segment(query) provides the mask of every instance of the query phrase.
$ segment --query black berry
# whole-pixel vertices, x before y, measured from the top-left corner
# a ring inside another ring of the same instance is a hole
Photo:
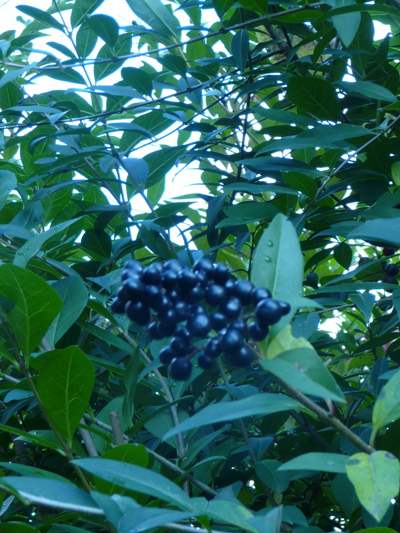
[[[172,270],[173,271],[177,273],[178,273],[183,269],[183,265],[179,260],[175,259],[173,259],[166,261],[163,265],[163,270],[166,271]]]
[[[162,265],[159,263],[153,263],[143,269],[142,275],[141,280],[142,278],[143,283],[148,284],[155,285],[159,285],[161,281],[162,269]]]
[[[290,312],[291,308],[290,304],[286,302],[280,301],[278,301],[278,303],[280,307],[282,312],[282,316],[284,316],[288,314]]]
[[[210,276],[214,266],[211,260],[207,258],[202,258],[194,264],[193,269],[195,271],[204,271],[209,278]]]
[[[129,319],[135,322],[139,325],[143,326],[147,324],[150,320],[150,311],[148,307],[145,303],[141,302],[133,302],[129,301],[125,306],[125,312]]]
[[[262,329],[258,323],[258,322],[253,322],[249,324],[248,328],[248,332],[250,336],[253,340],[258,341],[258,342],[264,340],[268,335],[269,330],[268,327]]]
[[[174,357],[181,357],[187,355],[189,351],[189,345],[183,338],[179,337],[173,337],[170,343],[170,347],[174,355]]]
[[[188,291],[195,287],[197,283],[197,279],[195,273],[190,270],[189,268],[182,269],[179,275],[179,286],[182,292],[187,291]]]
[[[144,299],[149,306],[150,307],[154,309],[159,306],[162,302],[162,296],[163,296],[161,291],[160,288],[155,285],[146,285],[144,289]]]
[[[227,303],[222,306],[221,305],[220,311],[225,314],[228,319],[233,320],[237,319],[239,316],[242,310],[242,305],[239,299],[235,297],[232,297]]]
[[[184,295],[184,300],[191,304],[197,303],[203,299],[205,293],[205,289],[200,285],[197,285],[190,290],[185,294]]]
[[[110,308],[112,312],[118,314],[122,314],[124,313],[125,303],[118,298],[115,298],[111,304]]]
[[[220,312],[215,312],[211,314],[210,319],[211,317],[212,328],[217,331],[219,331],[223,329],[227,326],[228,322],[228,320],[225,314]]]
[[[184,381],[190,378],[191,373],[192,369],[192,363],[188,358],[184,357],[173,358],[169,365],[169,374],[172,379],[179,381]]]
[[[385,269],[385,272],[388,276],[395,277],[399,274],[399,267],[393,264],[388,264]]]
[[[196,337],[203,337],[207,335],[211,329],[211,320],[208,314],[195,314],[190,317],[187,322],[187,328],[190,334]]]
[[[252,297],[252,301],[254,305],[257,305],[260,301],[264,299],[271,298],[271,294],[269,290],[263,287],[258,287],[253,290]]]
[[[154,321],[150,323],[148,327],[148,331],[151,337],[156,340],[160,340],[165,337],[159,329],[159,325],[158,321]]]
[[[239,367],[245,367],[251,364],[254,357],[254,353],[248,345],[243,345],[237,353],[228,353],[227,356],[229,362],[233,365]]]
[[[388,257],[394,255],[396,251],[396,249],[391,247],[384,247],[382,252],[384,256]]]
[[[124,266],[124,271],[128,271],[134,273],[141,273],[143,270],[143,266],[139,261],[135,260],[130,260],[126,262]]]
[[[170,347],[171,346],[166,346],[160,351],[159,355],[159,359],[161,363],[165,365],[169,365],[169,364],[175,356],[174,355]]]
[[[206,354],[202,352],[198,357],[198,363],[201,368],[206,370],[210,369],[213,365],[214,364],[214,360],[210,357],[206,355]]]
[[[218,284],[222,285],[226,283],[230,277],[229,269],[228,268],[225,264],[221,263],[217,263],[214,267],[211,274],[212,278]]]
[[[244,280],[240,280],[235,283],[234,291],[234,295],[240,300],[243,305],[249,305],[252,301],[252,294],[254,289],[254,285],[250,281]]]
[[[205,300],[209,305],[214,306],[219,306],[225,303],[227,299],[227,296],[225,288],[223,286],[215,284],[211,284],[207,289],[205,293]]]
[[[161,283],[164,288],[168,290],[172,290],[176,288],[178,283],[178,273],[172,270],[168,270],[164,272],[162,276]]]
[[[204,351],[207,356],[211,358],[215,358],[221,355],[222,351],[221,344],[221,340],[218,338],[213,338],[208,341],[204,348]]]
[[[264,328],[267,326],[273,325],[279,321],[282,315],[282,310],[279,304],[276,300],[270,299],[265,299],[257,304],[255,311],[256,317],[261,327]]]
[[[243,334],[243,337],[246,333],[247,329],[245,321],[241,320],[235,320],[229,325],[229,329],[235,329],[239,331]]]
[[[229,329],[223,336],[221,342],[221,346],[223,353],[227,355],[230,354],[234,354],[238,353],[241,348],[244,344],[244,338],[243,334],[239,331],[235,329]]]
[[[188,319],[191,313],[191,309],[189,304],[185,302],[181,301],[182,302],[177,302],[174,307],[178,322]]]
[[[145,287],[141,281],[137,278],[128,278],[123,284],[120,291],[119,296],[122,299],[136,301],[140,300],[143,296]]]

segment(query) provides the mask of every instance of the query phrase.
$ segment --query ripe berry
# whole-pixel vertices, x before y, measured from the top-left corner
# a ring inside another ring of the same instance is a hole
[[[385,269],[385,272],[388,276],[395,277],[399,274],[399,267],[393,264],[388,264]]]
[[[288,314],[290,312],[291,308],[290,304],[286,302],[280,301],[278,301],[278,303],[280,307],[282,312],[282,316],[284,316]]]
[[[124,313],[125,303],[118,298],[115,298],[111,304],[110,306],[110,310],[114,313],[118,314],[122,314]]]
[[[153,305],[153,309],[157,312],[159,318],[161,318],[172,308],[172,304],[167,296],[163,295],[162,295],[161,299],[158,303]]]
[[[209,281],[205,272],[201,270],[195,272],[196,277],[198,282],[202,287],[206,288],[208,284]]]
[[[235,320],[229,325],[229,329],[235,329],[239,331],[243,334],[243,337],[246,333],[247,329],[245,321],[241,320]]]
[[[206,370],[210,369],[213,365],[214,364],[214,360],[210,357],[206,355],[206,354],[202,352],[198,357],[198,363],[201,368]]]
[[[171,270],[177,273],[178,273],[183,269],[183,265],[179,260],[175,259],[173,259],[166,261],[163,265],[163,270],[165,271],[169,271]]]
[[[180,357],[185,356],[188,354],[189,350],[189,346],[188,344],[183,338],[179,337],[173,337],[170,343],[170,347],[173,353],[174,353],[174,357]]]
[[[269,290],[263,287],[258,287],[253,290],[252,297],[252,301],[254,305],[257,305],[260,301],[264,299],[271,298],[271,294]]]
[[[214,267],[211,274],[212,278],[216,283],[221,285],[225,284],[228,280],[230,276],[229,270],[227,266],[228,265],[226,265],[222,263],[217,263]]]
[[[172,351],[170,346],[166,346],[160,351],[159,355],[159,359],[162,364],[167,365],[171,362],[174,357],[174,355]]]
[[[382,252],[384,256],[388,257],[394,255],[396,251],[396,249],[391,247],[384,247]]]
[[[389,276],[386,276],[383,281],[385,283],[389,283],[398,285],[399,283],[397,279],[393,277]]]
[[[186,327],[182,325],[177,325],[179,326],[176,326],[174,333],[175,336],[180,337],[188,343],[186,344],[190,344],[191,338],[191,336],[189,332]]]
[[[258,303],[255,310],[255,314],[261,328],[272,325],[278,322],[282,315],[282,311],[281,307],[277,301],[272,299],[265,299]]]
[[[185,302],[181,301],[181,302],[176,303],[174,307],[176,314],[178,322],[183,321],[189,318],[191,311],[189,304]]]
[[[153,285],[159,285],[161,281],[162,269],[162,265],[159,263],[154,263],[150,265],[146,267],[145,267],[142,273],[142,279],[143,283]]]
[[[220,338],[214,337],[208,341],[204,348],[204,351],[207,356],[211,358],[215,358],[221,355],[222,351]]]
[[[230,363],[235,366],[240,367],[245,367],[251,364],[254,357],[254,353],[248,345],[243,345],[237,353],[231,353],[227,354],[227,358]]]
[[[318,288],[318,274],[316,273],[310,273],[306,275],[306,280],[305,278],[306,285],[307,285],[313,288]]]
[[[226,292],[228,296],[233,296],[234,294],[235,287],[235,283],[232,279],[228,279],[224,285]]]
[[[135,322],[139,325],[144,326],[149,322],[150,318],[150,311],[147,305],[141,301],[139,302],[133,302],[129,301],[125,306],[125,312],[129,319]]]
[[[252,294],[254,289],[254,285],[250,281],[244,280],[240,280],[235,282],[234,292],[234,296],[235,296],[240,300],[243,305],[247,305],[251,303],[252,299]]]
[[[158,307],[162,302],[162,293],[159,287],[158,287],[154,285],[146,285],[144,289],[144,299],[149,306],[154,309]]]
[[[172,290],[177,287],[178,281],[178,273],[172,270],[168,270],[162,273],[161,283],[164,288],[168,290]]]
[[[215,331],[219,331],[223,329],[227,326],[228,322],[226,315],[220,312],[215,312],[210,315],[212,326],[212,327]]]
[[[202,314],[195,314],[190,317],[187,322],[187,328],[190,334],[196,337],[202,337],[206,336],[211,329],[211,322],[210,318],[208,314]]]
[[[138,274],[142,272],[144,267],[143,266],[139,261],[135,260],[130,260],[126,262],[124,266],[124,271],[128,271],[133,273],[137,273]]]
[[[207,258],[203,258],[199,260],[194,264],[193,269],[195,271],[204,271],[209,278],[210,276],[214,266],[211,260]]]
[[[192,305],[191,306],[191,314],[207,314],[207,312],[204,306],[200,304],[194,304]]]
[[[205,293],[205,300],[209,305],[214,306],[218,306],[223,304],[226,302],[227,298],[226,290],[223,286],[215,284],[211,284],[207,289]]]
[[[242,310],[242,305],[239,299],[234,297],[233,297],[226,303],[222,306],[221,305],[220,311],[226,315],[228,319],[233,320],[237,319],[239,316]]]
[[[159,326],[159,331],[164,334],[162,335],[168,336],[172,335],[174,332],[177,322],[176,312],[172,309],[171,309],[169,310],[168,310],[160,321]]]
[[[128,300],[137,301],[143,298],[144,291],[145,287],[141,281],[137,278],[131,278],[126,279],[122,285],[119,294],[118,292],[119,297],[123,300]]]
[[[160,340],[164,338],[164,336],[161,331],[160,333],[159,326],[159,325],[158,321],[154,321],[150,323],[148,327],[148,331],[151,337],[156,340]]]
[[[184,294],[184,300],[191,304],[197,303],[198,302],[203,299],[205,293],[205,289],[200,285],[198,285],[194,287],[189,291]]]
[[[168,369],[170,377],[175,380],[180,381],[184,381],[190,378],[191,373],[192,369],[192,363],[188,358],[184,357],[180,357],[178,358],[174,358],[169,365],[169,369]]]
[[[178,292],[175,290],[170,290],[172,291],[168,291],[167,295],[170,300],[172,303],[176,303],[180,301],[180,297]]]
[[[268,336],[269,328],[262,329],[258,323],[259,322],[253,322],[249,324],[248,329],[249,334],[252,339],[259,342],[263,340]]]
[[[234,354],[238,353],[241,348],[244,344],[244,338],[243,334],[239,331],[235,329],[229,329],[223,336],[221,340],[221,346],[223,353],[227,355],[230,354]]]
[[[197,279],[195,273],[194,273],[188,268],[182,269],[179,275],[179,286],[182,292],[188,291],[195,287],[197,283]]]

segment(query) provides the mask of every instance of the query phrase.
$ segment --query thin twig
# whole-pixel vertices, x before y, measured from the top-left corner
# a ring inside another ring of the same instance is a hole
[[[81,436],[89,456],[91,457],[95,457],[99,455],[93,441],[92,437],[90,433],[87,429],[80,427],[79,430]],[[84,420],[83,416],[79,423],[86,426],[85,418]]]
[[[124,436],[122,431],[121,424],[119,416],[118,411],[112,411],[109,415],[110,420],[111,424],[114,441],[115,446],[119,446],[123,444],[124,444]]]

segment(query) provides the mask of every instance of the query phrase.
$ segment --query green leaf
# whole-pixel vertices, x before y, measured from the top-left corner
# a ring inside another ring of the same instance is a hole
[[[58,509],[73,510],[78,513],[85,513],[99,515],[104,514],[97,506],[89,494],[83,490],[73,485],[52,479],[39,479],[36,477],[21,477],[7,476],[0,478],[0,485],[19,497],[24,504],[36,504]]]
[[[162,500],[186,510],[193,510],[194,509],[190,499],[177,485],[165,477],[151,470],[135,465],[109,459],[95,458],[74,460],[74,463],[84,470],[108,482],[128,490],[133,490]]]
[[[6,201],[12,190],[16,188],[17,184],[17,179],[14,173],[6,170],[0,170],[0,210],[3,208]]]
[[[226,12],[232,7],[235,2],[235,0],[212,0],[212,4],[220,19],[222,19]]]
[[[68,330],[80,316],[86,306],[88,299],[88,291],[79,275],[67,277],[51,285],[62,300],[63,304],[61,311],[54,320],[45,336],[50,344],[54,346]]]
[[[353,12],[340,15],[332,16],[332,22],[344,46],[348,47],[352,44],[361,22],[361,12]],[[342,7],[356,4],[355,0],[335,0],[334,5],[334,9]]]
[[[264,483],[273,491],[282,493],[287,490],[290,482],[290,476],[288,472],[280,470],[281,462],[271,459],[267,459],[262,461],[255,464],[255,468],[257,475],[261,480]]]
[[[333,253],[335,259],[344,269],[349,270],[352,262],[352,248],[346,243],[342,243],[335,247]]]
[[[58,474],[32,466],[21,464],[9,463],[5,462],[0,464],[1,467],[17,473],[23,476],[34,477],[38,478],[53,479],[69,484],[73,486],[72,482],[66,478]]]
[[[309,176],[300,174],[296,172],[287,172],[284,177],[285,181],[289,184],[292,189],[297,190],[301,192],[310,198],[314,198],[316,194],[318,187],[316,180]]]
[[[180,432],[185,432],[191,429],[216,423],[228,421],[249,416],[264,415],[293,409],[296,410],[303,409],[297,401],[280,394],[264,393],[260,393],[241,400],[220,403],[209,405],[197,413],[193,416],[166,433],[163,438],[165,440]]]
[[[365,509],[379,522],[383,517],[391,504],[391,500],[397,497],[399,490],[399,485],[400,467],[398,459],[388,452],[382,451],[377,451],[369,455],[364,453],[359,453],[352,456],[346,466],[347,474],[355,488],[358,498]]]
[[[360,505],[356,492],[354,487],[348,478],[347,474],[338,474],[332,482],[332,490],[334,495],[346,514],[349,519],[352,514]]]
[[[53,237],[66,229],[73,224],[77,222],[78,219],[74,219],[52,227],[46,231],[34,236],[25,243],[19,250],[14,257],[13,263],[17,266],[25,268],[31,259],[40,251],[42,247],[47,241]]]
[[[222,227],[246,224],[248,223],[257,222],[261,220],[270,219],[276,215],[279,211],[276,207],[270,204],[262,202],[257,202],[242,202],[238,204],[224,208],[223,210],[227,217],[217,224],[216,227]]]
[[[295,77],[294,76],[289,78],[287,89],[287,96],[293,103],[319,119],[326,120],[337,120],[340,107],[338,96],[333,85],[318,77],[307,77],[303,76]]]
[[[244,72],[246,67],[249,51],[249,38],[247,30],[241,30],[234,35],[231,42],[231,49],[232,55],[240,71]]]
[[[23,100],[24,94],[20,88],[13,83],[10,82],[0,87],[0,109],[3,110],[10,108],[17,105],[19,101]]]
[[[150,95],[153,89],[152,79],[148,73],[141,69],[136,68],[132,67],[126,67],[121,70],[121,74],[124,81],[129,85],[135,89],[141,94]]]
[[[399,186],[400,184],[400,162],[395,162],[391,167],[391,175],[392,179],[397,186]]]
[[[153,29],[153,30],[174,40],[179,40],[179,22],[177,19],[160,0],[127,0],[127,4],[135,14]]]
[[[300,348],[288,350],[277,355],[272,359],[263,359],[259,361],[263,368],[306,394],[336,401],[341,403],[345,403],[345,399],[338,385],[330,372],[325,366],[315,350],[309,344],[310,348]],[[274,339],[274,341],[278,340],[286,330],[282,330]]]
[[[20,348],[26,357],[35,349],[42,339],[51,323],[61,309],[62,303],[58,295],[42,278],[31,272],[11,264],[0,266],[0,294],[11,300],[16,305],[6,314],[7,320]]]
[[[266,14],[268,10],[268,1],[266,0],[239,0],[239,4],[246,9],[249,10],[253,11],[257,13],[261,13]]]
[[[100,15],[91,15],[86,18],[88,24],[93,31],[99,37],[111,48],[113,48],[118,39],[119,33],[119,27],[115,19],[107,15],[102,14]]]
[[[149,165],[149,174],[146,181],[146,188],[149,188],[157,183],[164,178],[166,174],[170,171],[177,162],[179,157],[186,152],[186,147],[178,147],[174,148],[168,147],[164,147],[160,150],[154,151],[144,156],[143,159]]]
[[[370,441],[373,442],[375,436],[379,430],[381,428],[400,418],[400,372],[397,372],[386,384],[381,390],[373,408],[373,413],[372,417],[373,425],[373,433]]]
[[[400,223],[400,217],[398,218],[391,218],[387,219],[381,218],[367,221],[348,233],[348,238],[355,239],[362,239],[371,242],[378,242],[392,245],[400,248],[400,235],[399,231]]]
[[[101,261],[110,257],[112,245],[110,236],[105,231],[101,231],[94,229],[88,229],[83,236],[81,241],[83,249],[89,253],[94,259]]]
[[[54,28],[61,31],[64,31],[64,26],[53,17],[53,16],[46,12],[34,7],[26,5],[19,5],[15,7],[23,13],[45,24],[46,25]]]
[[[346,473],[346,466],[349,461],[349,457],[346,455],[342,455],[334,453],[311,452],[303,454],[287,462],[280,466],[279,471],[290,471],[294,470],[307,471],[309,470],[323,472],[342,473]]]
[[[186,76],[187,68],[186,61],[182,57],[173,55],[172,54],[168,54],[163,56],[154,58],[167,69],[171,70],[171,71],[181,75],[182,76]]]
[[[367,81],[362,81],[348,82],[342,81],[339,85],[344,88],[345,91],[349,93],[357,93],[363,97],[370,98],[376,100],[380,100],[392,102],[397,102],[396,96],[390,91],[384,87],[380,85]]]
[[[84,59],[88,57],[94,49],[96,45],[98,38],[97,34],[92,30],[87,22],[86,22],[81,25],[76,35],[76,45],[77,51],[80,57]],[[77,2],[73,5],[76,6]]]
[[[78,2],[74,2],[73,5],[71,15],[71,24],[73,28],[75,28],[84,21],[86,16],[94,11],[102,4],[104,0],[79,0]]]
[[[258,242],[254,256],[254,260],[251,275],[251,281],[257,286],[262,286],[268,288],[275,299],[289,303],[292,308],[289,314],[280,320],[273,331],[279,332],[288,323],[296,311],[297,301],[302,290],[303,278],[303,257],[296,231],[292,223],[283,215],[279,213],[273,220]]]
[[[94,383],[94,371],[93,364],[77,346],[71,346],[63,350],[57,350],[52,357],[47,360],[40,369],[37,385],[38,393],[45,408],[56,429],[71,443],[73,435],[87,407],[92,391]]]
[[[86,86],[86,82],[82,75],[77,71],[73,69],[62,69],[58,70],[53,70],[45,72],[39,72],[38,76],[46,75],[53,79],[65,82],[77,84]]]
[[[375,304],[375,296],[367,292],[362,293],[358,293],[350,295],[350,298],[355,304],[364,317],[365,321],[368,323],[371,317],[374,304]]]
[[[112,51],[108,45],[104,45],[100,50],[96,58],[100,60],[104,59],[109,60],[103,63],[99,62],[94,65],[94,75],[96,82],[104,78],[118,70],[124,62],[124,60],[115,61],[115,58],[119,56],[127,56],[131,51],[131,36],[124,34],[119,36]]]
[[[186,520],[192,516],[191,512],[171,510],[163,508],[154,508],[149,507],[145,508],[131,510],[124,514],[119,521],[118,526],[119,533],[133,533],[155,529],[162,529],[161,526],[168,523]]]

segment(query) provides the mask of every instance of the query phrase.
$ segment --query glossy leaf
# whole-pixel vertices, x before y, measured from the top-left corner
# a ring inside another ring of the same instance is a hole
[[[80,0],[79,2],[75,2],[72,9],[71,18],[71,22],[73,29],[79,25],[84,21],[85,17],[94,11],[102,4],[104,0]]]
[[[135,89],[141,94],[150,95],[153,89],[152,79],[151,79],[150,75],[140,69],[132,67],[126,67],[121,70],[121,75],[125,82]]]
[[[349,47],[352,43],[360,25],[361,19],[361,15],[358,11],[341,15],[337,15],[332,17],[332,22],[344,46]],[[335,9],[346,6],[357,4],[352,0],[335,0],[334,5]]]
[[[7,199],[11,192],[15,188],[17,184],[17,180],[15,176],[12,172],[4,170],[0,170],[0,210],[2,209]]]
[[[240,71],[244,72],[247,63],[249,50],[249,38],[247,30],[241,30],[235,34],[232,40],[231,47],[233,57]]]
[[[94,372],[93,365],[81,350],[77,346],[72,346],[63,350],[58,350],[45,363],[40,370],[37,387],[42,402],[55,428],[70,442],[75,431],[85,411],[92,392],[94,381]]]
[[[376,435],[379,429],[400,418],[400,373],[396,373],[386,384],[382,389],[375,403],[373,410],[373,418],[372,418],[374,430],[372,435]]]
[[[335,90],[333,86],[321,78],[315,77],[303,77],[291,77],[288,82],[287,95],[290,100],[296,105],[306,110],[313,115],[322,120],[337,120],[339,109],[339,101]]]
[[[62,24],[51,15],[47,12],[32,6],[24,5],[20,5],[16,8],[23,13],[37,20],[42,23],[55,29],[63,31],[64,28]]]
[[[391,504],[391,500],[397,496],[399,492],[399,482],[400,468],[399,461],[394,456],[387,452],[381,451],[377,451],[369,455],[364,453],[359,453],[352,456],[346,466],[347,474],[355,488],[358,498],[365,509],[379,522],[383,517]]]
[[[8,323],[17,340],[19,347],[26,357],[37,347],[55,317],[61,309],[62,303],[56,292],[42,279],[34,273],[16,266],[8,264],[0,266],[0,294],[11,300],[14,305],[12,309],[6,313]]]
[[[118,39],[119,31],[119,27],[116,21],[112,17],[102,14],[97,15],[92,15],[87,17],[87,21],[89,26],[96,34],[99,37],[112,49]]]
[[[179,24],[177,20],[160,0],[127,0],[127,3],[133,12],[154,30],[159,33],[173,39],[174,40],[178,38],[178,28]]]
[[[313,453],[308,453],[295,458],[283,464],[279,469],[286,471],[299,470],[304,471],[309,470],[325,472],[342,473],[346,473],[346,466],[349,460],[349,456],[332,453],[311,452]]]

